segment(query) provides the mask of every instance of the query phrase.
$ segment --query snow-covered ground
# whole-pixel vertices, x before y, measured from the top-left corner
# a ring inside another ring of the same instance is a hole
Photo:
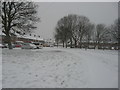
[[[2,52],[2,87],[5,88],[117,88],[118,86],[118,51],[110,50],[91,50],[77,49],[73,49],[67,48],[69,49],[57,48],[49,48],[50,47],[47,48],[32,50],[12,49],[14,50],[3,49]]]

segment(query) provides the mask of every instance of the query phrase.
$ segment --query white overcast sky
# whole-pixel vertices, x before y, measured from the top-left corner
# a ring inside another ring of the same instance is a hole
[[[39,6],[38,11],[38,16],[39,16],[41,20],[42,21],[38,23],[37,26],[38,28],[33,32],[37,35],[39,35],[42,37],[40,38],[48,39],[53,38],[55,30],[55,26],[56,26],[58,20],[63,17],[69,14],[72,14],[83,15],[89,18],[92,23],[96,24],[103,23],[107,25],[109,25],[113,23],[116,18],[117,20],[118,14],[118,3],[116,2],[83,2],[85,3],[81,2],[37,2],[38,6]]]

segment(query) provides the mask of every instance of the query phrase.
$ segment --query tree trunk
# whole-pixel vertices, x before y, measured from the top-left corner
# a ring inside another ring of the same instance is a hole
[[[82,42],[81,44],[82,40],[82,37],[80,37],[79,48],[82,48]]]
[[[89,49],[90,40],[88,38],[88,42],[87,45],[88,43],[87,48]]]
[[[95,41],[94,44],[94,49],[96,49],[97,45],[97,41]]]
[[[97,46],[98,44],[98,49],[100,49],[100,43],[98,41]]]
[[[10,43],[9,41],[8,46],[9,49],[13,49],[11,42]]]
[[[72,39],[70,39],[70,48],[72,48]]]
[[[67,41],[66,43],[66,49],[67,47]]]
[[[64,40],[63,42],[63,48],[64,46]]]
[[[58,41],[57,43],[57,48],[58,46]]]
[[[13,49],[11,42],[11,38],[8,34],[7,37],[8,47],[9,49]]]
[[[81,39],[79,43],[79,48],[83,47],[82,46]]]
[[[75,48],[77,48],[77,40],[75,38]]]

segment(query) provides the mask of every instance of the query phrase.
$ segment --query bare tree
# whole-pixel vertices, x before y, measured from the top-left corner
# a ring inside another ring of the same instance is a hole
[[[88,43],[87,48],[89,47],[90,40],[93,41],[94,30],[93,32],[95,25],[90,23],[88,25],[87,23],[86,30],[84,37],[87,43]]]
[[[55,39],[56,44],[57,42],[57,46],[58,48],[59,39],[59,35],[57,34],[56,33],[54,37]]]
[[[71,36],[70,37],[71,31],[69,29],[69,24],[68,26],[69,22],[68,24],[68,18],[66,17],[64,17],[60,19],[57,24],[55,37],[58,41],[58,37],[59,39],[63,44],[63,48],[64,46],[64,42],[66,45],[66,49],[67,47],[68,40]]]
[[[73,14],[69,15],[68,16],[69,20],[69,24],[70,28],[69,28],[71,32],[71,36],[73,37],[70,38],[71,44],[72,42],[72,38],[74,41],[74,46],[77,47],[77,42],[79,39],[77,26],[78,24],[78,17],[80,16]]]
[[[119,39],[120,39],[118,34],[119,34],[120,23],[120,19],[116,19],[118,20],[115,20],[114,25],[113,23],[110,27],[110,32],[112,36],[112,40],[115,41],[119,41]]]
[[[74,14],[68,15],[69,23],[69,29],[71,32],[72,39],[74,40],[75,47],[77,47],[79,43],[79,46],[81,46],[81,42],[83,38],[84,34],[85,35],[87,28],[88,30],[88,25],[90,25],[89,19],[88,18],[84,16],[80,16]]]
[[[108,34],[106,34],[107,32],[106,26],[103,24],[98,24],[96,27],[96,43],[98,46],[99,49],[99,44],[105,40]]]
[[[39,18],[37,18],[35,14],[38,12],[36,11],[37,5],[36,5],[32,2],[2,2],[2,13],[1,17],[2,23],[2,29],[3,27],[2,31],[6,36],[8,43],[9,49],[12,49],[11,40],[11,34],[15,33],[15,32],[19,34],[23,34],[27,32],[30,32],[31,30],[37,28],[34,26],[35,22],[39,20]]]
[[[80,16],[79,18],[78,31],[79,41],[79,45],[80,49],[81,47],[82,40],[84,36],[89,29],[88,25],[89,26],[90,25],[90,21],[87,17],[83,16]]]

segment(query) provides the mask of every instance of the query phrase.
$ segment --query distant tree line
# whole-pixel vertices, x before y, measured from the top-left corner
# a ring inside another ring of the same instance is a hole
[[[101,43],[116,42],[119,40],[118,35],[118,27],[120,22],[119,20],[115,20],[114,24],[110,25],[112,26],[107,26],[104,24],[98,24],[96,25],[90,22],[90,20],[85,16],[81,16],[73,14],[69,14],[71,15],[65,16],[58,21],[57,24],[57,25],[55,29],[55,42],[56,40],[57,44],[59,43],[63,43],[63,47],[66,47],[66,49],[69,43],[70,47],[77,47],[81,48],[82,42],[87,42],[89,46],[90,41],[91,42],[97,43],[98,46],[100,42]]]

